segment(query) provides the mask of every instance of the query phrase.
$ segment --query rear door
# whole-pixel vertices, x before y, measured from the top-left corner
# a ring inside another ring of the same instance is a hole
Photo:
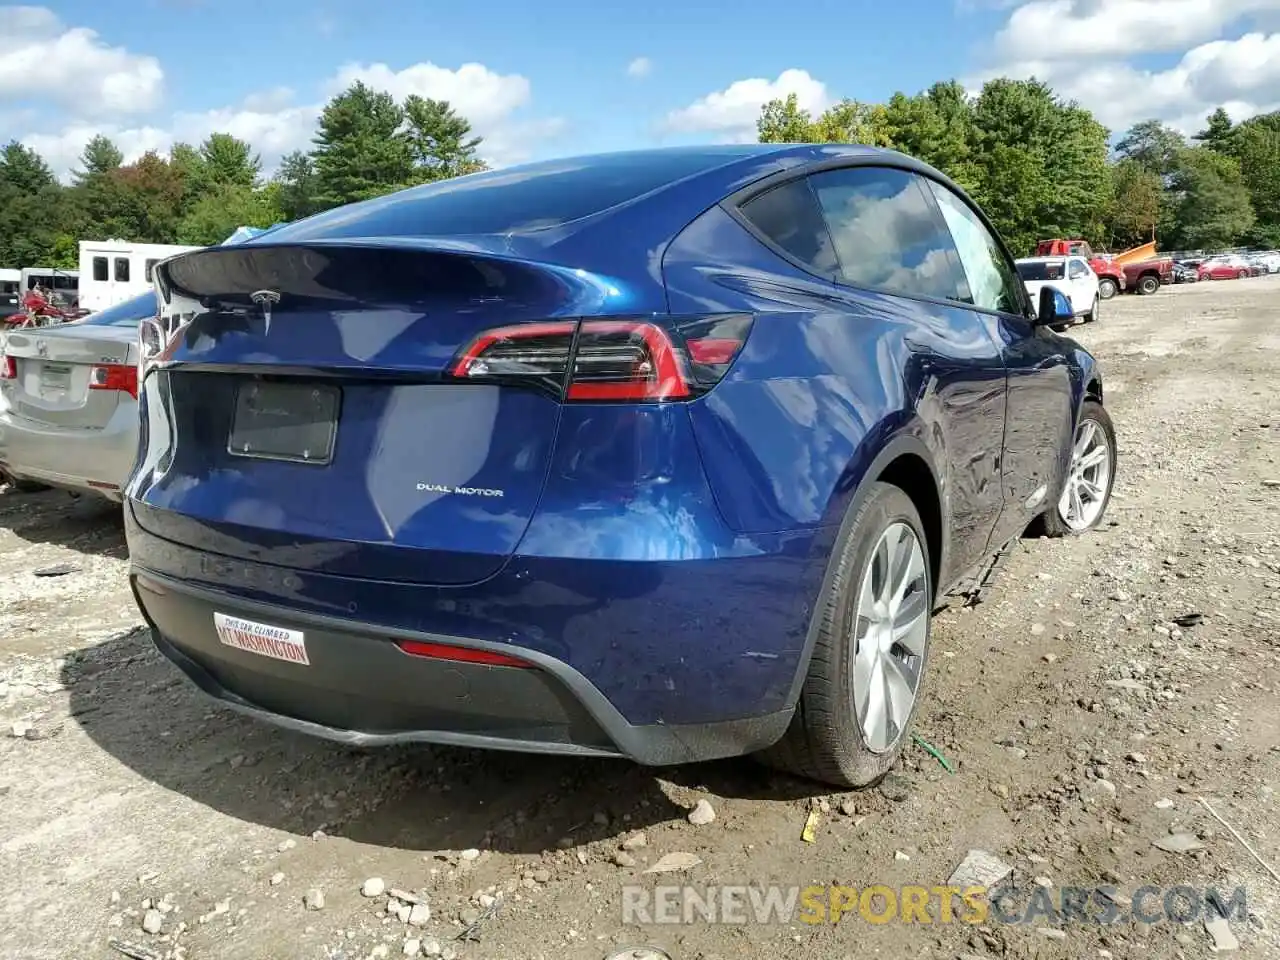
[[[913,173],[897,169],[861,166],[816,173],[808,178],[827,222],[839,266],[839,297],[848,306],[847,322],[861,326],[867,324],[867,289],[891,295],[877,304],[876,317],[886,331],[878,350],[881,377],[901,376],[903,383],[892,385],[891,396],[900,389],[912,402],[939,454],[938,469],[951,506],[949,573],[960,574],[982,559],[1002,504],[1000,465],[1006,401],[1005,372],[998,344],[965,304],[967,286],[954,244],[924,181]],[[850,370],[853,380],[864,371]]]
[[[953,236],[969,282],[974,306],[992,336],[1000,343],[1009,381],[1002,471],[1004,508],[991,541],[995,548],[1021,534],[1027,525],[1061,490],[1074,428],[1073,392],[1067,340],[1033,324],[1032,310],[1011,259],[993,232],[964,198],[938,182],[929,182]]]

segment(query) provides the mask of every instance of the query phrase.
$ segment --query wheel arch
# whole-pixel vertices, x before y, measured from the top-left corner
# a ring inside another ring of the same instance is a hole
[[[943,487],[928,447],[920,438],[908,433],[898,435],[888,442],[872,460],[843,506],[842,518],[828,553],[826,567],[818,592],[810,601],[805,642],[786,702],[786,709],[794,708],[799,698],[817,639],[821,621],[817,614],[822,600],[831,588],[838,566],[837,560],[852,533],[853,522],[872,485],[878,482],[888,483],[901,489],[912,501],[920,515],[929,551],[932,587],[935,601],[941,590],[939,582],[949,550],[948,522]]]

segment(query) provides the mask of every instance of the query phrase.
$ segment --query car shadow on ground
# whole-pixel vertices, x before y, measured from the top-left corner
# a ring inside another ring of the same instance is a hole
[[[0,491],[0,528],[7,529],[20,539],[35,544],[44,543],[69,549],[85,554],[123,558],[127,556],[121,506],[94,495],[77,496],[61,490],[49,490],[33,493],[19,492],[9,487]]]
[[[481,847],[507,853],[529,854],[596,841],[622,838],[632,832],[686,816],[688,809],[668,796],[670,784],[706,790],[713,794],[786,800],[823,791],[819,786],[779,775],[745,759],[653,771],[622,761],[555,757],[422,746],[360,750],[306,737],[241,716],[205,697],[153,648],[147,629],[135,629],[68,656],[61,680],[70,692],[70,716],[99,747],[146,780],[234,818],[305,837],[317,830],[370,845],[424,851],[445,851]]]

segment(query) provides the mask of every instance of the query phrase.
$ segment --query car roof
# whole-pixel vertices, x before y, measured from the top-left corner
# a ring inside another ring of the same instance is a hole
[[[1082,255],[1075,254],[1070,255],[1042,256],[1019,258],[1014,262],[1019,263],[1044,263],[1061,262],[1070,259],[1086,260]]]

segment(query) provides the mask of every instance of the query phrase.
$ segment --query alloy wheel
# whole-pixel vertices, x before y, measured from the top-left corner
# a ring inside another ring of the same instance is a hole
[[[884,531],[872,552],[859,589],[853,639],[855,653],[851,665],[856,714],[867,748],[879,754],[891,749],[901,737],[909,720],[921,680],[928,633],[928,578],[923,549],[913,529],[904,522],[894,522]]]
[[[1090,529],[1097,521],[1105,507],[1111,482],[1112,454],[1106,433],[1096,421],[1087,418],[1081,422],[1076,431],[1068,475],[1058,506],[1059,516],[1072,531],[1080,532]]]

